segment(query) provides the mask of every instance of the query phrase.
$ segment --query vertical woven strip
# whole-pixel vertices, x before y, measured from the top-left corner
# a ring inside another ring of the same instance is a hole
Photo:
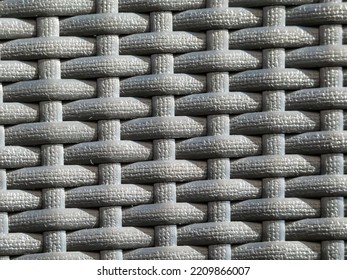
[[[345,259],[347,237],[345,155],[347,148],[346,120],[347,92],[345,88],[347,3],[341,0],[78,0],[0,0],[0,259],[55,259],[91,259],[114,260],[164,259],[221,260],[250,259]]]

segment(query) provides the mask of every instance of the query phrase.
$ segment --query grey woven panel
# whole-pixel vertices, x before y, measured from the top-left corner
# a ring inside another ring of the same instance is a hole
[[[0,5],[0,259],[330,259],[346,259],[347,223],[345,201],[347,190],[344,154],[347,150],[346,116],[347,100],[346,78],[347,52],[346,42],[347,4],[340,0],[105,0],[1,0]]]

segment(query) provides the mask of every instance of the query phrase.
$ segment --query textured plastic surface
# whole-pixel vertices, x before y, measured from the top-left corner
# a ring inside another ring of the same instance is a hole
[[[346,214],[347,180],[344,154],[347,150],[346,116],[347,102],[346,78],[347,54],[346,40],[347,4],[340,0],[97,0],[0,0],[0,259],[272,259],[343,259],[347,257],[347,222]]]

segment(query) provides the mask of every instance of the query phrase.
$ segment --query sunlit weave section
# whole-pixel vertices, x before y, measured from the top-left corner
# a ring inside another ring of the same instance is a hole
[[[60,260],[71,259],[133,260],[146,259],[227,259],[346,259],[347,220],[346,213],[347,182],[345,158],[347,151],[347,90],[344,86],[347,81],[347,2],[338,0],[61,0],[0,0],[0,259]]]

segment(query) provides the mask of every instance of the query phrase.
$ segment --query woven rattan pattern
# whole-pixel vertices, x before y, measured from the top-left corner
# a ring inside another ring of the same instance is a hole
[[[347,48],[343,44],[346,40],[347,4],[340,0],[105,0],[1,0],[0,5],[0,259],[344,259],[346,255],[347,223],[344,200],[347,195],[344,154],[347,150],[346,120],[347,90],[343,87],[346,82]]]

